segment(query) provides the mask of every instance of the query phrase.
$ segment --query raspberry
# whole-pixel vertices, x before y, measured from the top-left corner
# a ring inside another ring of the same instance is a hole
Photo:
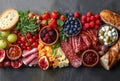
[[[81,20],[82,25],[86,24],[85,23],[85,21]]]
[[[79,18],[80,16],[80,14],[77,10],[75,13],[74,11],[74,16],[75,18]]]
[[[85,23],[85,27],[87,30],[90,26],[90,24],[89,23]]]
[[[89,22],[90,22],[90,18],[88,16],[86,21]]]
[[[95,29],[98,29],[100,26],[99,25],[95,25]]]
[[[96,22],[92,21],[91,20],[90,25],[92,28],[95,27],[95,23]]]
[[[90,12],[87,12],[87,16],[89,17],[92,16],[92,12],[88,11]]]
[[[98,18],[96,21],[96,24],[100,25],[100,20]]]
[[[94,15],[93,17],[92,15],[90,18],[91,21],[94,21],[95,19]]]
[[[97,19],[101,18],[100,17],[99,14],[96,14],[95,17]]]
[[[87,21],[86,20],[87,18],[84,14],[81,18],[81,20]]]

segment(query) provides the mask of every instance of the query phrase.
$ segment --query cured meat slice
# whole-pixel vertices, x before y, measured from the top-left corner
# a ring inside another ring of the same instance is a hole
[[[68,42],[72,47],[72,37],[70,36],[68,40]]]
[[[38,58],[36,57],[31,63],[30,62],[28,66],[31,66],[29,67],[34,66],[38,64]]]
[[[38,52],[36,53],[35,53],[27,57],[22,59],[23,63],[26,65],[27,65],[33,61],[37,56]]]
[[[64,52],[66,57],[67,57],[70,62],[71,65],[76,68],[80,67],[82,65],[82,61],[75,53],[72,48],[70,44],[64,41],[61,42],[61,47]]]
[[[76,37],[72,36],[72,47],[75,52],[75,38]]]
[[[75,36],[75,53],[78,53],[79,49],[78,48],[78,38],[79,37]]]
[[[33,48],[32,50],[28,51],[24,50],[22,56],[25,57],[26,57],[38,51],[37,48]]]
[[[86,34],[82,33],[81,36],[83,40],[87,47],[88,48],[90,48],[91,44],[91,40],[89,38]]]

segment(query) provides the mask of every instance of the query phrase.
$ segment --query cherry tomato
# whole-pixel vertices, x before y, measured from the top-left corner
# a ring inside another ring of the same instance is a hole
[[[23,42],[26,42],[26,38],[24,36],[19,39]]]
[[[35,36],[33,36],[33,39],[36,40],[38,38]]]
[[[37,39],[39,36],[39,34],[36,33],[35,36]]]
[[[30,38],[29,41],[31,43],[35,42],[34,41],[34,39]]]
[[[22,59],[17,59],[19,60],[11,61],[11,65],[12,67],[18,69],[16,68],[20,68],[23,64]]]
[[[26,47],[30,46],[30,43],[26,42],[25,45]]]
[[[38,45],[37,41],[36,43],[35,41],[32,45],[34,46],[32,47],[37,47]]]
[[[29,47],[27,47],[27,50],[31,50],[31,48]]]
[[[31,38],[33,36],[29,33],[27,33],[27,38]]]

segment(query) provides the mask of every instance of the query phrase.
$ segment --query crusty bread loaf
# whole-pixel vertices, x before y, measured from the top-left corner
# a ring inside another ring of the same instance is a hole
[[[0,29],[1,31],[8,30],[14,27],[15,27],[15,26],[17,23],[19,19],[19,15],[17,11],[17,10],[10,8],[6,10],[0,15]]]
[[[116,64],[116,61],[117,63],[120,58],[120,38],[118,41],[114,46],[110,47],[110,48],[107,53],[100,58],[100,61],[102,65],[106,70],[110,70],[111,67]]]
[[[103,10],[100,12],[100,16],[102,20],[106,23],[114,26],[118,29],[120,30],[120,15],[116,14],[116,13],[106,9],[107,10]]]

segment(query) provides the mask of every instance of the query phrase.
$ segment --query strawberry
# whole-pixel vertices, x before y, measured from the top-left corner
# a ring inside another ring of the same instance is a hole
[[[60,18],[60,20],[65,21],[66,19],[67,18],[63,15],[61,15]]]
[[[41,24],[42,26],[46,26],[48,24],[47,20],[42,20]]]
[[[56,19],[57,19],[59,15],[58,12],[54,11],[51,13],[51,18]]]
[[[79,18],[80,16],[80,14],[77,10],[75,13],[74,11],[74,16],[75,18]]]
[[[50,18],[50,14],[48,12],[44,12],[46,13],[43,13],[41,17],[42,17],[43,20],[48,20]]]
[[[57,28],[57,23],[55,19],[51,19],[48,23],[48,26],[53,28]]]

